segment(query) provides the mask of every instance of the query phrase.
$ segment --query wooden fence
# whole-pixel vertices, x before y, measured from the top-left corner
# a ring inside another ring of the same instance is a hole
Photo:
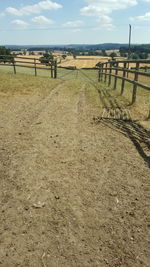
[[[57,78],[57,62],[56,60],[51,63],[45,64],[47,63],[40,63],[39,59],[38,58],[24,57],[19,56],[15,56],[9,55],[11,56],[5,55],[0,55],[0,65],[3,66],[12,66],[13,68],[14,74],[18,73],[17,72],[16,67],[20,67],[34,69],[35,71],[35,75],[36,77],[38,73],[37,72],[38,69],[50,71],[50,77],[53,78]]]
[[[115,90],[117,87],[117,83],[118,79],[121,79],[121,94],[123,94],[125,87],[125,82],[129,82],[129,83],[133,84],[132,101],[132,105],[136,100],[137,92],[137,88],[140,87],[144,88],[146,90],[150,91],[150,80],[149,78],[148,84],[143,83],[139,81],[139,76],[148,77],[150,78],[150,60],[125,60],[123,61],[112,61],[101,63],[98,64],[99,71],[98,80],[100,82],[104,81],[106,84],[108,81],[108,86],[112,86],[112,77],[114,77],[113,89]],[[129,79],[129,75],[133,77]]]

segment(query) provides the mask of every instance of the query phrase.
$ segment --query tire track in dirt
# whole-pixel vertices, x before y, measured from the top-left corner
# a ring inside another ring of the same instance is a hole
[[[41,266],[82,266],[104,267],[120,266],[131,267],[148,266],[148,242],[144,238],[148,232],[147,212],[148,208],[147,184],[149,177],[149,171],[128,139],[104,125],[93,123],[91,114],[101,112],[90,101],[88,93],[89,85],[75,80],[70,88],[68,82],[64,83],[60,90],[58,88],[42,102],[37,105],[29,115],[21,114],[24,118],[30,117],[31,124],[26,126],[24,133],[16,141],[16,146],[12,154],[9,170],[6,174],[3,187],[5,192],[3,200],[0,228],[2,251],[1,249],[1,266],[30,266],[34,267]],[[98,98],[98,91],[94,96]]]
[[[62,123],[58,110],[58,106],[61,110],[61,100],[58,101],[58,92],[55,92],[49,97],[36,106],[35,112],[30,115],[31,127],[27,127],[25,134],[21,141],[21,146],[16,144],[20,146],[11,162],[9,176],[11,175],[10,179],[15,181],[13,189],[10,196],[5,195],[6,209],[7,217],[14,217],[13,213],[15,208],[20,220],[15,223],[20,225],[20,230],[24,228],[20,216],[22,214],[22,219],[26,221],[25,228],[30,228],[30,221],[35,210],[32,211],[32,204],[37,201],[39,196],[40,201],[44,201],[47,196],[50,200],[52,197],[52,203],[56,204],[56,200],[59,199],[60,191],[59,179],[55,181],[52,177],[49,182],[47,175],[47,169],[50,176],[52,171],[54,177],[57,176],[57,168],[58,166],[58,177],[61,175],[65,176],[64,171],[66,174],[66,164],[72,166],[70,158],[74,158],[73,152],[69,150],[69,159],[60,156],[60,152],[54,151],[57,150],[56,140],[52,141],[53,138],[58,139],[58,134],[61,130],[60,124]],[[56,217],[60,217],[62,221],[62,207],[58,211],[52,210],[53,216],[54,217],[51,223],[54,233],[55,231],[55,226],[53,225],[53,221],[57,222]],[[31,240],[36,240],[37,233],[39,230],[37,225],[33,231],[35,235],[32,234]],[[36,118],[41,120],[42,124],[32,125]],[[23,248],[28,250],[29,244],[26,239],[27,245],[23,242]],[[69,140],[67,140],[67,144],[64,144],[64,138],[62,135],[62,146],[66,148]],[[53,191],[49,193],[49,197],[46,193],[46,188]],[[53,152],[48,151],[50,150],[49,141],[52,148],[54,145]],[[65,113],[66,111],[69,121],[70,115],[66,108]],[[52,128],[49,129],[50,121],[52,118]],[[77,119],[73,114],[71,117],[73,121]],[[57,114],[55,119],[55,113],[58,113],[59,120],[57,120]],[[29,210],[28,214],[29,218],[25,214],[27,210]],[[65,128],[68,124],[68,121],[65,121]],[[11,218],[11,223],[14,228],[14,223]],[[18,236],[18,229],[16,229],[16,236]],[[61,187],[67,187],[67,183]],[[10,229],[7,230],[9,237]],[[13,241],[15,243],[15,247],[17,246],[16,241]],[[67,129],[65,129],[63,134],[65,134]],[[49,130],[51,131],[51,135],[49,135]],[[36,219],[34,219],[34,223],[36,224]],[[41,112],[37,114],[37,110]],[[63,116],[63,112],[62,110],[61,116]],[[57,135],[53,133],[57,131]],[[48,166],[50,162],[52,166]],[[15,190],[19,188],[19,192]],[[15,236],[11,239],[15,240]],[[16,250],[20,250],[18,246]],[[39,180],[40,173],[42,174]],[[59,171],[61,167],[63,170]],[[58,105],[59,101],[60,101],[60,105]],[[17,181],[17,187],[16,185],[16,179]],[[36,216],[36,210],[35,212],[35,218]],[[57,245],[55,249],[57,251]],[[43,105],[45,106],[43,110]],[[71,120],[70,123],[72,127]],[[38,168],[40,170],[39,174]],[[55,206],[51,208],[54,209]],[[65,99],[63,99],[64,103]],[[55,239],[54,234],[53,237]],[[48,244],[49,240],[47,240]],[[51,104],[52,99],[52,106]],[[32,222],[31,227],[32,229]]]
[[[9,171],[9,169],[14,168],[15,170],[15,166],[16,162],[14,160],[14,165],[12,168],[11,163],[12,165],[12,160],[14,157],[14,153],[17,154],[19,150],[23,149],[23,145],[22,140],[23,139],[27,140],[26,133],[31,131],[31,128],[34,123],[38,118],[39,115],[45,107],[45,106],[50,100],[53,94],[55,94],[55,91],[58,91],[60,87],[60,83],[59,85],[53,87],[48,95],[41,99],[37,98],[36,102],[34,102],[33,106],[29,103],[18,103],[21,105],[16,105],[16,107],[13,107],[14,113],[13,121],[9,122],[10,126],[10,128],[3,126],[1,126],[0,138],[0,141],[2,140],[2,142],[0,142],[0,158],[1,159],[0,164],[1,162],[0,169],[0,176],[2,177],[1,182],[1,188],[2,188],[1,192],[2,198],[6,199],[3,195],[4,190],[3,189],[4,181],[5,177],[9,177],[11,178],[7,181],[12,185],[12,189],[16,186],[18,186],[12,178],[13,176],[13,172]],[[61,81],[61,86],[64,82],[65,81]],[[16,123],[16,127],[13,128],[13,127]]]

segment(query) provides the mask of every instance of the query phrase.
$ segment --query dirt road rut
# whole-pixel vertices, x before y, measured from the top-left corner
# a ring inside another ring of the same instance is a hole
[[[103,105],[95,88],[90,84],[77,81],[71,81],[58,84],[48,95],[41,99],[39,95],[15,95],[7,97],[1,97],[0,140],[0,178],[1,215],[0,220],[0,266],[7,267],[19,266],[28,267],[47,266],[52,267],[63,266],[67,267],[78,266],[85,267],[89,266],[98,267],[143,267],[149,266],[148,243],[148,230],[150,225],[148,221],[148,183],[150,175],[150,170],[148,164],[142,157],[131,139],[127,136],[103,123],[96,123],[92,118],[101,114]]]

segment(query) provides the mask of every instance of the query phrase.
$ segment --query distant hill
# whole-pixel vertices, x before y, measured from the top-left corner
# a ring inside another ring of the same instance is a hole
[[[36,50],[54,49],[60,49],[64,48],[69,49],[69,48],[76,49],[84,49],[88,50],[92,49],[96,50],[95,49],[103,50],[101,49],[109,50],[116,49],[120,49],[120,47],[124,47],[128,45],[127,44],[109,43],[106,43],[102,44],[78,44],[60,45],[5,45],[6,47],[11,49],[13,50],[30,49],[30,50],[34,48]]]
[[[81,49],[85,49],[90,50],[90,49],[99,50],[111,50],[120,49],[120,47],[126,47],[127,45],[127,44],[111,43],[106,43],[102,44],[82,44],[80,45],[76,44],[68,45],[69,48]]]
[[[63,50],[67,49],[84,50],[114,50],[119,49],[125,47],[127,48],[128,46],[128,44],[112,43],[105,43],[101,44],[79,44],[61,45],[4,45],[8,48],[12,50],[21,50],[26,49],[30,51],[32,50],[36,51],[41,51],[50,49],[54,49],[54,50],[58,49]],[[146,49],[150,47],[150,44],[132,44],[132,47],[137,47],[141,46],[145,48]]]

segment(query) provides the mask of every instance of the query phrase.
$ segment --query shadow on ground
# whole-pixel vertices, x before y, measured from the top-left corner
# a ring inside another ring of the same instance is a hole
[[[135,147],[139,154],[143,159],[149,168],[150,168],[150,131],[147,130],[142,126],[136,122],[131,120],[114,119],[110,118],[105,118],[99,117],[101,118],[95,118],[93,119],[97,122],[103,123],[106,126],[110,127],[111,129],[119,131],[121,133],[130,139]]]

